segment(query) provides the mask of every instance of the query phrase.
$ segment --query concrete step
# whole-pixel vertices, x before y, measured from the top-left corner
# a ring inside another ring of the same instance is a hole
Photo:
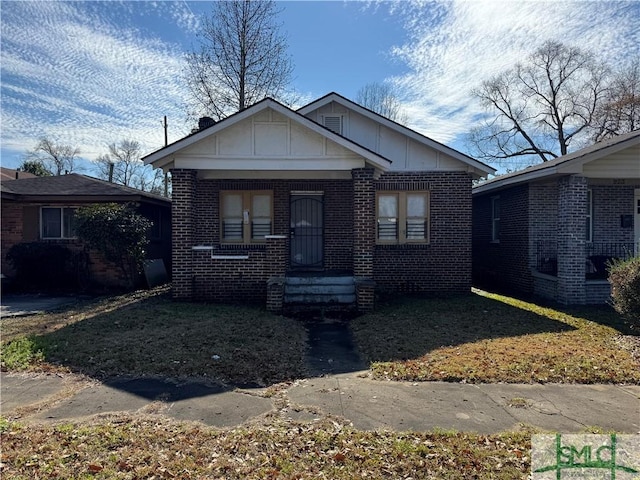
[[[342,285],[328,284],[298,285],[285,285],[284,291],[285,295],[310,294],[321,295],[344,294],[355,294],[356,290],[355,283]]]
[[[307,294],[297,294],[295,295],[285,295],[284,299],[284,303],[289,304],[306,304],[310,305],[329,304],[343,304],[347,305],[356,303],[356,295],[354,294],[335,295]]]
[[[293,304],[298,305],[352,305],[356,303],[356,290],[355,281],[353,276],[289,276],[285,278],[284,289],[284,303],[289,305]]]
[[[285,279],[285,285],[349,285],[354,284],[354,277],[350,276],[287,276]]]

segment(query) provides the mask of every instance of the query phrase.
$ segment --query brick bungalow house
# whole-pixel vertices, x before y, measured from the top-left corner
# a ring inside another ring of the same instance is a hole
[[[63,245],[75,252],[83,247],[74,235],[73,218],[75,209],[84,205],[100,203],[136,203],[139,213],[145,216],[154,223],[149,235],[150,242],[147,248],[147,259],[163,259],[167,268],[170,268],[171,254],[171,201],[167,198],[79,174],[71,174],[60,176],[22,178],[22,172],[18,180],[4,180],[0,182],[1,200],[1,266],[3,275],[10,277],[13,273],[11,264],[6,261],[6,254],[13,245],[25,242],[42,242]],[[92,252],[89,261],[89,273],[91,281],[98,285],[110,287],[124,286],[122,274],[116,267]]]
[[[607,280],[606,264],[609,259],[629,256],[638,251],[640,240],[640,129],[512,174],[498,176],[473,188],[473,269],[475,283],[505,287],[527,295],[532,294],[552,299],[565,304],[591,304],[604,303],[610,298],[610,286]]]
[[[303,303],[352,305],[363,311],[373,308],[375,288],[385,292],[469,293],[471,284],[471,182],[494,171],[488,166],[360,106],[333,92],[295,111],[268,98],[217,123],[203,119],[198,131],[144,158],[145,163],[172,173],[173,203],[173,294],[176,299],[265,302],[271,311],[280,311],[289,304]]]

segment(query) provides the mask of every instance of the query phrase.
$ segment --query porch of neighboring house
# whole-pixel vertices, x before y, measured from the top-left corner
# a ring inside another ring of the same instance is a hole
[[[584,272],[575,276],[582,276],[582,282],[584,291],[585,303],[592,304],[607,303],[610,298],[611,291],[608,279],[608,267],[611,261],[628,259],[633,256],[635,251],[640,251],[640,244],[629,243],[589,243],[584,245]],[[557,299],[558,293],[558,246],[557,241],[537,241],[535,252],[536,263],[532,273],[535,293],[543,297]]]
[[[559,206],[556,219],[547,220],[546,228],[540,228],[542,221],[534,222],[537,226],[532,229],[534,234],[530,246],[531,255],[530,262],[533,280],[534,293],[544,297],[555,299],[564,303],[601,304],[610,301],[611,288],[608,279],[608,267],[611,262],[628,259],[640,253],[640,239],[637,231],[640,220],[640,191],[633,185],[606,185],[598,180],[574,177],[561,182],[558,194]],[[542,197],[534,193],[531,198],[535,201]],[[635,212],[629,209],[633,202]],[[549,231],[559,232],[549,236]],[[582,218],[587,221],[575,221]],[[544,207],[537,210],[544,211]]]

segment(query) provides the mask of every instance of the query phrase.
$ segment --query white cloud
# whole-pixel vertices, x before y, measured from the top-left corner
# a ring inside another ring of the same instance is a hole
[[[140,141],[147,152],[160,147],[165,143],[161,117],[168,115],[171,126],[170,139],[175,140],[188,132],[182,103],[186,98],[181,80],[183,55],[179,47],[143,33],[127,24],[124,11],[132,8],[150,8],[154,5],[139,2],[137,7],[133,4],[40,2],[5,2],[3,6],[2,39],[2,148],[21,152],[32,148],[40,137],[45,136],[79,147],[84,158],[93,159],[105,152],[107,143],[127,138]],[[181,4],[159,4],[162,11],[170,8],[183,26],[192,20],[193,14],[189,15]]]
[[[640,53],[640,3],[635,2],[454,0],[433,2],[429,1],[400,2],[392,4],[393,13],[403,15],[410,35],[410,41],[391,52],[408,65],[410,73],[393,79],[402,90],[407,101],[406,107],[413,127],[431,137],[446,143],[459,142],[482,113],[470,95],[470,91],[484,80],[524,59],[538,46],[547,40],[554,40],[593,51],[614,64]]]

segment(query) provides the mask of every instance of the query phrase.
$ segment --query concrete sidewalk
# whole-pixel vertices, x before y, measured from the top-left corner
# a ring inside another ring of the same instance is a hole
[[[242,389],[230,390],[194,383],[179,385],[153,380],[122,380],[104,383],[54,375],[0,374],[0,414],[7,418],[19,418],[25,422],[53,422],[89,419],[92,415],[116,412],[163,414],[176,419],[197,421],[217,427],[236,426],[270,412],[276,412],[287,418],[304,421],[328,415],[341,416],[351,421],[355,428],[423,431],[435,428],[491,433],[518,428],[523,423],[547,430],[567,433],[580,432],[586,427],[594,427],[626,433],[640,433],[640,386],[590,385],[557,385],[467,384],[430,382],[418,383],[375,381],[367,377],[366,372],[327,376],[297,381],[274,398],[263,397],[264,389]]]

